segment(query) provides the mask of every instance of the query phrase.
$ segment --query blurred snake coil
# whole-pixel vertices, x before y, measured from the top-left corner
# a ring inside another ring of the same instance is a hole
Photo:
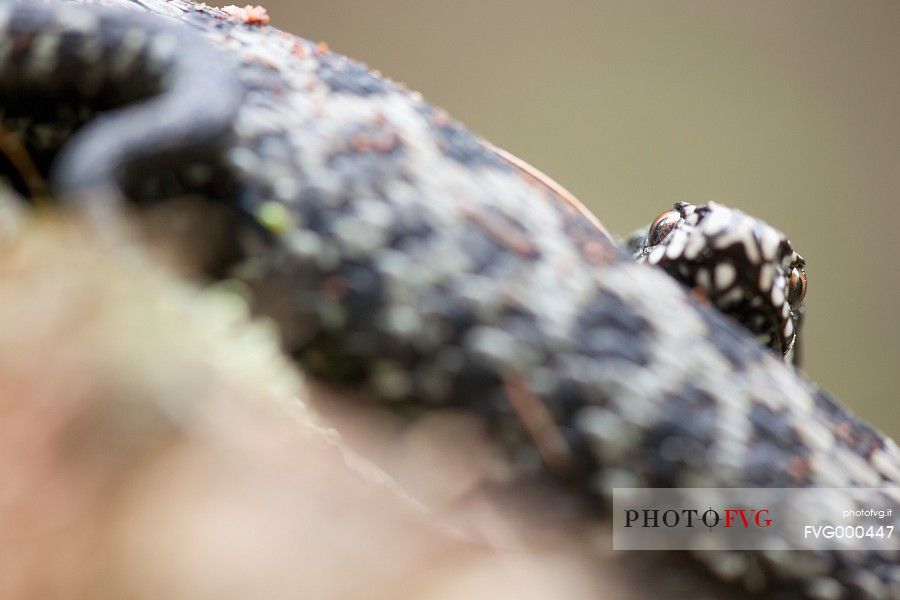
[[[481,140],[420,95],[323,46],[269,27],[266,12],[256,7],[218,9],[184,0],[90,0],[0,3],[0,103],[3,129],[20,141],[27,157],[4,151],[0,167],[22,196],[41,196],[44,179],[59,203],[95,215],[127,204],[143,208],[174,197],[198,197],[228,215],[230,227],[211,275],[240,279],[250,291],[255,310],[277,321],[288,353],[312,373],[358,386],[383,403],[465,407],[487,419],[519,469],[546,469],[602,507],[614,487],[874,487],[860,507],[884,506],[900,480],[900,452],[894,442],[856,417],[743,328],[658,268],[635,263],[577,202],[535,170]],[[900,566],[895,553],[804,550],[800,552],[721,552],[696,557],[714,573],[738,582],[752,572],[765,590],[809,598],[900,597]],[[794,297],[803,263],[786,242],[730,213],[746,229],[714,247],[733,258],[735,247],[786,266],[764,290],[779,307],[780,325],[766,340],[785,352],[796,331]],[[734,274],[726,268],[720,277],[729,288]],[[713,301],[720,281],[706,281]],[[688,252],[686,235],[674,253]]]

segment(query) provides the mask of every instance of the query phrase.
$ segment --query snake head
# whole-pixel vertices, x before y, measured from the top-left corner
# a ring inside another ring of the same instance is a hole
[[[798,333],[802,321],[807,283],[804,259],[795,251],[785,235],[764,222],[740,211],[714,203],[699,207],[683,202],[660,214],[647,230],[633,234],[625,241],[636,261],[658,266],[683,284],[707,299],[722,312],[737,320],[763,344],[796,364],[799,360]]]

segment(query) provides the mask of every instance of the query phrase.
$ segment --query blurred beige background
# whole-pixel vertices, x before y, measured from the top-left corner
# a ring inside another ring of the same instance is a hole
[[[900,190],[900,2],[857,0],[614,2],[607,0],[562,0],[555,2],[503,2],[499,0],[264,0],[276,26],[317,41],[327,41],[332,49],[363,61],[418,90],[480,134],[528,160],[565,185],[594,210],[611,230],[622,234],[648,221],[674,201],[721,201],[767,219],[786,231],[809,262],[810,297],[806,332],[806,369],[810,376],[895,437],[900,433],[897,395],[899,270],[896,264]]]

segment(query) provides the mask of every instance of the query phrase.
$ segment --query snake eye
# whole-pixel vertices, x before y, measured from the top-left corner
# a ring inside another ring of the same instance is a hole
[[[805,297],[808,287],[806,275],[802,270],[795,268],[791,271],[788,284],[788,302],[793,305],[803,301]]]
[[[675,210],[669,210],[662,213],[654,219],[649,228],[648,235],[648,245],[655,245],[661,242],[675,227],[678,223],[681,217],[680,213]]]

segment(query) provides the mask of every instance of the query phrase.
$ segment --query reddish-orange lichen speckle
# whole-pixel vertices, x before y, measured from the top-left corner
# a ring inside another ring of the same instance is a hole
[[[788,468],[789,474],[797,480],[803,480],[811,473],[811,467],[808,459],[804,457],[795,457],[790,460]]]
[[[229,5],[222,9],[232,18],[240,21],[248,25],[266,25],[270,23],[270,18],[265,8],[261,6],[251,5],[247,5],[240,7],[233,5]]]
[[[365,152],[388,153],[400,146],[401,140],[397,134],[391,132],[378,135],[357,135],[350,139],[349,144],[353,151],[358,153]]]
[[[276,63],[270,57],[250,52],[243,56],[242,59],[243,64],[247,65],[256,64],[268,68],[276,68]]]
[[[291,54],[298,58],[306,58],[308,55],[307,49],[305,45],[298,41],[294,41],[291,48]]]
[[[328,44],[325,42],[319,42],[316,48],[315,52],[317,55],[321,55],[326,53],[330,51]]]
[[[701,304],[707,305],[712,304],[708,293],[703,289],[697,286],[690,289],[692,298]]]
[[[853,432],[854,428],[852,422],[846,421],[839,424],[834,428],[835,434],[837,438],[849,443],[853,441]]]
[[[436,109],[433,118],[433,123],[438,127],[443,127],[447,125],[451,122],[451,118],[447,112],[442,109]]]

